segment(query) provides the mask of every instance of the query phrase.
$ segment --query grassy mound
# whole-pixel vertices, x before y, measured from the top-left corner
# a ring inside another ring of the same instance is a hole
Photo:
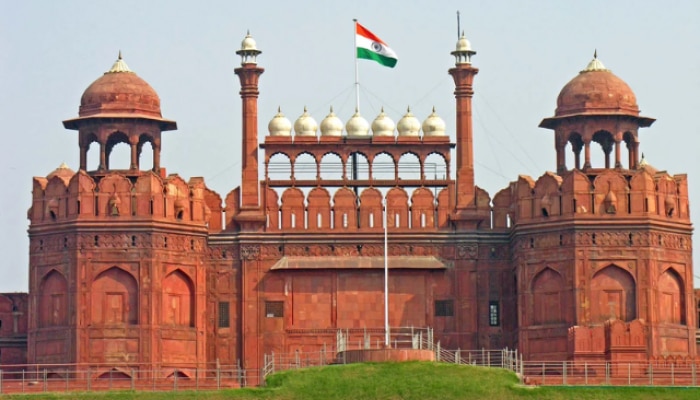
[[[158,393],[144,392],[78,393],[27,395],[8,395],[2,398],[13,399],[76,399],[80,400],[95,399],[112,400],[139,399],[184,399],[219,400],[228,399],[317,400],[414,399],[419,400],[432,399],[448,400],[457,399],[553,399],[598,399],[609,400],[626,399],[659,400],[668,399],[679,400],[700,398],[700,388],[592,387],[545,387],[529,388],[518,386],[518,380],[513,373],[498,369],[423,362],[354,364],[343,366],[332,366],[280,372],[269,377],[267,388],[225,390],[214,392],[172,392]]]

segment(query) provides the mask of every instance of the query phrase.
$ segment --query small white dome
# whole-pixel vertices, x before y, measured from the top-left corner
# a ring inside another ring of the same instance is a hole
[[[426,118],[422,125],[423,135],[426,136],[446,136],[446,125],[443,119],[438,116],[435,111],[435,108],[433,107],[432,113]]]
[[[346,124],[347,135],[351,137],[367,137],[369,132],[370,126],[367,120],[362,117],[357,109],[356,109],[355,113]]]
[[[400,119],[397,125],[399,136],[419,136],[419,134],[421,127],[420,121],[412,114],[409,107],[406,114]]]
[[[371,126],[372,130],[374,136],[394,136],[395,123],[386,115],[382,106],[380,114],[376,117]]]
[[[320,125],[321,135],[324,136],[341,136],[343,131],[343,123],[335,114],[331,105],[329,114],[323,119]]]
[[[249,30],[246,35],[241,44],[241,50],[257,50],[256,43],[256,41],[251,37]]]
[[[278,108],[278,112],[270,121],[268,125],[268,129],[270,136],[291,136],[292,125],[289,119],[284,116],[281,112],[281,108]]]
[[[457,43],[456,46],[456,51],[472,51],[472,49],[470,43],[466,38],[463,32],[460,38],[459,38]]]
[[[316,136],[318,128],[318,123],[308,114],[306,106],[304,107],[304,111],[302,115],[295,121],[294,126],[294,131],[297,136]]]

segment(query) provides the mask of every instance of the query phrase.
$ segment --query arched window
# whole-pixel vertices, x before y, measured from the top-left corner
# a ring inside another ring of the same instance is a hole
[[[186,274],[179,270],[175,270],[166,276],[163,282],[163,310],[162,315],[164,324],[170,325],[194,327],[194,288],[192,282]]]
[[[532,283],[533,301],[533,324],[538,325],[555,324],[563,321],[562,314],[564,311],[563,300],[564,281],[559,273],[550,268],[546,268],[537,274]]]
[[[599,271],[595,274],[591,282],[591,312],[592,322],[596,323],[600,323],[610,319],[618,319],[624,321],[630,321],[636,318],[636,286],[633,278],[628,272],[614,265],[611,265]]]
[[[129,324],[138,324],[138,290],[137,283],[134,277],[124,270],[115,266],[99,274],[93,282],[91,290],[91,300],[92,322],[95,324],[114,325]]]
[[[43,279],[40,285],[39,291],[38,308],[38,323],[39,327],[62,326],[67,324],[68,308],[67,296],[68,290],[67,282],[63,275],[55,270],[51,270]]]
[[[658,283],[658,293],[659,299],[658,303],[659,321],[663,323],[680,324],[686,324],[685,311],[685,299],[682,280],[675,270],[669,268],[660,277]]]

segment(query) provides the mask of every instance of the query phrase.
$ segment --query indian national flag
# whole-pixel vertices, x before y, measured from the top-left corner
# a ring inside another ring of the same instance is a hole
[[[367,59],[376,61],[382,65],[392,68],[397,64],[397,56],[395,52],[389,48],[387,44],[367,29],[358,23],[356,23],[356,35],[357,57],[363,59]]]

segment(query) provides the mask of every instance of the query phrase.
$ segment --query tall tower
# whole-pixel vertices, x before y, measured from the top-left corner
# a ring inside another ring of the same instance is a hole
[[[493,200],[501,204],[501,196],[514,196],[509,211],[512,217],[513,260],[518,286],[519,342],[521,352],[528,359],[631,362],[664,355],[692,355],[696,354],[692,288],[691,224],[689,215],[687,180],[685,174],[671,175],[639,160],[638,129],[652,125],[654,119],[641,116],[636,96],[626,83],[603,66],[595,54],[586,67],[561,89],[554,116],[542,120],[540,127],[554,130],[557,174],[547,172],[536,180],[523,176]],[[623,143],[627,149],[627,163],[623,162]],[[567,166],[566,150],[574,154]]]
[[[28,339],[28,361],[32,363],[79,363],[95,365],[96,376],[103,374],[131,375],[131,371],[162,366],[164,374],[192,374],[193,368],[205,366],[205,266],[209,211],[205,202],[206,188],[201,177],[186,182],[176,175],[166,176],[160,164],[161,132],[176,129],[176,122],[162,118],[159,97],[150,85],[131,71],[120,55],[112,67],[85,90],[81,99],[78,118],[63,121],[66,128],[79,131],[80,169],[75,173],[64,164],[46,177],[34,178],[33,203],[29,212],[30,262],[30,282],[29,297],[31,318]],[[124,142],[131,148],[129,169],[116,169],[109,163],[113,147]],[[153,170],[141,170],[141,150],[149,142],[153,150]],[[87,155],[93,142],[99,145],[99,165],[89,169]],[[118,372],[106,369],[107,363],[122,366]]]
[[[256,42],[248,32],[241,45],[241,49],[235,52],[241,56],[241,67],[235,69],[235,73],[239,76],[241,87],[240,93],[242,101],[242,142],[241,149],[242,171],[240,212],[236,215],[235,220],[244,231],[258,231],[264,228],[265,219],[260,202],[260,186],[258,172],[258,133],[257,129],[258,117],[257,101],[259,94],[258,85],[259,77],[265,70],[257,66],[257,56],[262,52],[256,48]]]
[[[453,78],[455,83],[457,144],[456,155],[456,185],[454,202],[455,206],[452,218],[458,230],[475,228],[481,218],[477,217],[476,208],[473,148],[472,102],[473,92],[473,80],[479,69],[472,66],[471,57],[477,53],[471,47],[463,32],[457,43],[455,51],[451,53],[455,58],[455,66],[448,71]]]

